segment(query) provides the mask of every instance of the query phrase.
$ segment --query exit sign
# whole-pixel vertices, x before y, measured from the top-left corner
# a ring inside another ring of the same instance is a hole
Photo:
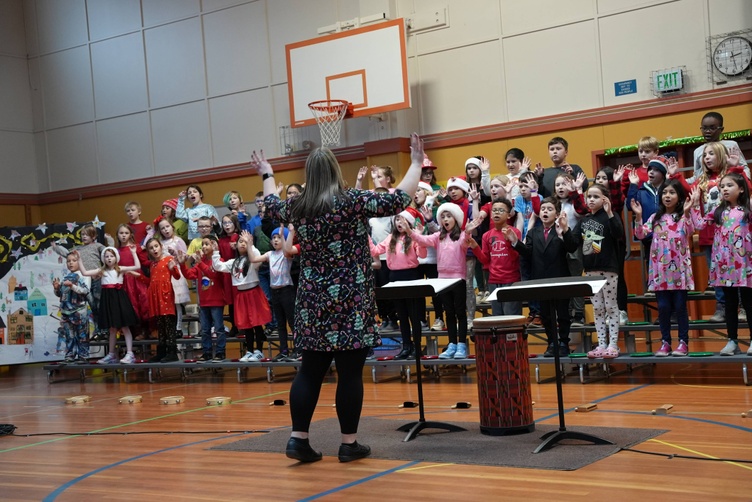
[[[670,69],[654,71],[652,74],[653,87],[655,94],[678,91],[684,87],[683,74],[682,68],[672,68]]]

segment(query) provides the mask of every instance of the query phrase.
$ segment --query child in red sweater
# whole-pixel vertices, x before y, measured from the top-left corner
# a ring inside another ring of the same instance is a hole
[[[216,272],[212,266],[212,257],[214,246],[218,241],[214,234],[202,237],[201,252],[195,254],[193,258],[194,266],[189,269],[185,264],[185,255],[180,255],[181,268],[184,276],[188,279],[196,280],[199,299],[199,320],[201,328],[202,347],[203,353],[197,362],[205,362],[209,361],[220,362],[225,359],[226,343],[227,334],[224,323],[225,294],[223,282],[223,274]],[[216,352],[212,359],[212,326],[216,337]]]
[[[507,199],[494,199],[491,211],[491,221],[493,225],[482,237],[482,248],[472,238],[468,242],[476,258],[489,267],[489,292],[521,280],[519,255],[506,236],[507,232],[513,232],[516,236],[516,240],[521,239],[521,233],[517,228],[508,224],[509,216],[512,210],[512,203]],[[496,300],[491,300],[492,315],[521,315],[522,309],[522,303],[518,301],[510,302],[500,302]],[[468,228],[477,223],[473,222],[468,224]]]

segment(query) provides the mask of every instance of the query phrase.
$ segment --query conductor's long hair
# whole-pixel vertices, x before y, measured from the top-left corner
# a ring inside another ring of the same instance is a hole
[[[336,203],[347,198],[346,185],[339,164],[332,151],[325,147],[321,147],[312,151],[306,160],[305,169],[305,189],[302,194],[291,201],[290,208],[290,219],[294,224],[305,218],[314,218],[330,212],[334,208]]]

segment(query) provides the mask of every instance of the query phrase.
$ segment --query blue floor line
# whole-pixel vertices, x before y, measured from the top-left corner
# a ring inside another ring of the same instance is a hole
[[[594,403],[598,403],[618,397],[650,386],[652,384],[644,384],[633,388],[606,396],[592,401],[590,401]],[[540,422],[554,418],[558,418],[558,410],[557,413],[552,414],[535,420],[535,422]],[[565,414],[574,411],[575,408],[565,408],[564,410]]]
[[[669,414],[667,415],[661,415],[662,418],[666,418],[686,420],[715,425],[736,429],[745,432],[752,432],[752,428],[702,418],[684,416],[677,414]],[[652,412],[617,410],[593,410],[600,413],[615,413],[624,414],[647,415],[652,415]]]
[[[404,469],[411,467],[420,463],[419,461],[415,461],[390,469],[381,472],[340,486],[299,500],[299,502],[306,502],[313,501],[331,494],[333,494],[354,486],[367,482]]]
[[[43,500],[45,502],[50,502],[54,500],[67,489],[84,480],[94,475],[109,469],[137,460],[161,453],[186,447],[219,440],[246,435],[244,434],[235,434],[233,435],[224,435],[220,437],[203,440],[163,449],[143,454],[116,462],[96,469],[71,480],[62,485],[46,496]]]

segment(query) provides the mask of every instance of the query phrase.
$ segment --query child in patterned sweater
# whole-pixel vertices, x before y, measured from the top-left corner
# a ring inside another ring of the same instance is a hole
[[[691,239],[701,215],[698,209],[693,208],[693,200],[699,197],[699,190],[688,197],[683,185],[679,180],[670,179],[660,187],[658,194],[659,207],[657,211],[642,224],[642,206],[636,198],[631,201],[631,207],[635,217],[634,234],[640,240],[652,235],[652,243],[649,257],[650,261],[648,287],[649,291],[655,292],[658,308],[658,315],[663,344],[654,356],[686,356],[688,352],[689,319],[687,309],[688,291],[694,289],[691,258]],[[671,316],[675,313],[677,318],[679,343],[677,349],[672,351]]]

